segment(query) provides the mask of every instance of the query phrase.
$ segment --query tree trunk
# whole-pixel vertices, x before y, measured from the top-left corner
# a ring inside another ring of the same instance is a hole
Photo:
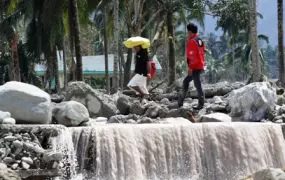
[[[79,81],[83,81],[83,74],[82,63],[82,59],[80,43],[80,31],[78,15],[77,4],[77,0],[68,0],[70,1],[70,5],[72,17],[72,23],[74,30],[74,43],[75,47],[76,63],[76,80]]]
[[[19,60],[18,53],[18,36],[15,32],[13,35],[13,39],[11,44],[12,46],[12,50],[13,66],[13,80],[15,81],[19,81],[19,82],[21,81],[20,74]]]
[[[174,40],[174,36],[173,19],[173,14],[170,12],[168,12],[167,15],[167,21],[168,35],[169,53],[169,73],[168,84],[169,86],[173,84],[175,80],[176,76],[176,66],[175,57]]]
[[[105,7],[104,14],[104,47],[105,63],[105,72],[106,86],[106,90],[108,95],[110,92],[110,86],[109,69],[108,52],[108,45],[107,28],[108,17],[107,12],[107,7]]]
[[[114,0],[114,6],[113,11],[114,15],[114,46],[113,50],[114,56],[114,62],[113,79],[113,91],[117,92],[119,83],[118,73],[118,69],[119,51],[119,0]]]
[[[278,52],[279,50],[278,54],[279,70],[278,72],[279,76],[278,78],[280,83],[284,86],[285,84],[285,72],[284,55],[284,48],[283,31],[283,0],[279,0],[277,1],[278,15]]]
[[[150,52],[150,59],[152,59],[155,55],[159,46],[161,45],[161,42],[158,40],[162,37],[161,36],[164,29],[164,20],[162,20],[157,26],[157,31],[151,43]]]
[[[4,1],[2,0],[0,2],[0,23],[3,21],[4,17]],[[0,36],[0,53],[3,52],[4,52],[4,38],[1,34]]]
[[[256,15],[257,13],[256,8],[257,8],[256,4],[256,0],[249,0],[250,14],[250,24],[251,40],[252,56],[253,82],[257,82],[260,81],[261,77],[261,70],[259,53],[257,28],[257,20]]]
[[[68,6],[68,12],[69,34],[70,53],[71,61],[70,60],[71,64],[70,68],[71,78],[72,76],[71,80],[74,81],[76,80],[76,67],[75,69],[76,64],[74,58],[74,29],[72,17],[72,14],[71,1],[69,1]]]
[[[54,46],[53,48],[52,46],[51,53],[51,57],[53,69],[53,75],[55,79],[55,93],[60,92],[60,85],[59,78],[58,67],[57,52],[56,46]]]
[[[131,74],[131,70],[132,58],[133,54],[132,49],[128,49],[127,54],[127,60],[125,64],[124,73],[124,87],[126,87],[130,79]]]
[[[63,64],[64,78],[64,89],[65,91],[68,85],[68,83],[67,76],[68,76],[67,73],[67,69],[66,54],[64,42],[64,37],[62,42],[63,44],[62,45],[63,49],[62,47],[63,51]]]

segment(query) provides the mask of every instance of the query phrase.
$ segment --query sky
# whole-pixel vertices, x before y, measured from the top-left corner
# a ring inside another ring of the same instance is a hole
[[[269,37],[270,43],[272,46],[276,46],[278,42],[278,36],[277,17],[277,1],[275,0],[258,0],[258,12],[262,14],[263,15],[263,19],[258,21],[258,33],[261,34],[267,35]],[[205,21],[205,31],[206,33],[213,32],[218,35],[222,34],[222,30],[218,31],[215,30],[216,20],[210,16],[206,16]],[[284,19],[285,21],[285,17],[284,15]],[[284,14],[285,16],[285,11]]]

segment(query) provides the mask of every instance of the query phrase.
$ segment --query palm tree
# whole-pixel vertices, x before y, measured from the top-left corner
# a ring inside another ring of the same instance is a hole
[[[256,82],[260,81],[261,77],[261,72],[260,61],[259,50],[258,46],[259,46],[258,42],[257,27],[257,15],[256,8],[257,8],[256,4],[256,0],[249,0],[250,22],[251,41],[252,53],[252,63],[253,67],[256,67],[253,70],[253,81]]]
[[[278,75],[279,83],[283,86],[285,86],[285,71],[284,54],[284,47],[283,30],[283,0],[277,0],[278,16],[278,53],[279,71]]]
[[[119,0],[113,0],[113,5],[114,5],[113,9],[114,23],[114,36],[113,34],[114,42],[114,49],[113,47],[114,61],[113,78],[113,90],[116,92],[118,90],[119,84],[118,70],[119,52]]]
[[[168,37],[168,42],[169,52],[168,56],[169,60],[168,66],[169,64],[169,68],[168,85],[172,85],[176,78],[176,67],[175,69],[176,61],[175,57],[174,40],[174,23],[173,25],[174,19],[174,13],[179,12],[184,9],[189,9],[189,11],[193,10],[201,13],[201,15],[204,8],[204,6],[203,1],[195,0],[157,0],[159,6],[163,8],[166,12],[166,22]]]
[[[109,73],[109,69],[108,52],[108,35],[107,28],[108,16],[107,7],[105,7],[104,10],[104,31],[103,29],[104,33],[104,47],[105,63],[105,74],[106,84],[106,88],[108,95],[110,92],[110,86]]]
[[[82,60],[81,50],[80,41],[80,29],[78,17],[77,2],[77,0],[69,0],[69,7],[71,15],[72,23],[73,28],[74,32],[73,31],[74,39],[75,50],[76,60],[76,80],[81,81],[83,81],[83,77]]]

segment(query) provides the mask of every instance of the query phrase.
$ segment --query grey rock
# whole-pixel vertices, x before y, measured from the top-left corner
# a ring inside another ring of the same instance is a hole
[[[29,163],[27,164],[31,165],[33,164],[33,160],[29,157],[22,157],[21,161],[22,160],[24,162]]]
[[[38,154],[42,154],[46,151],[41,147],[40,147],[36,144],[35,144],[28,142],[24,142],[23,147],[27,150],[32,151]],[[25,151],[22,152],[25,153]]]
[[[3,160],[4,163],[7,164],[11,164],[15,162],[15,160],[13,158],[9,157],[5,157]]]
[[[131,119],[127,120],[123,123],[130,124],[137,124],[137,122],[135,120]]]
[[[0,165],[0,179],[3,180],[21,180],[20,176],[14,171],[10,169],[8,169],[6,165],[2,163]]]
[[[17,137],[13,136],[7,136],[3,138],[7,141],[13,141],[17,140]]]
[[[137,122],[140,124],[147,124],[156,123],[158,122],[154,119],[148,118],[149,117],[144,117]]]
[[[256,172],[253,176],[253,180],[285,180],[285,173],[280,169],[279,169],[270,168],[266,169]]]
[[[85,106],[88,110],[91,118],[101,117],[105,117],[109,118],[115,115],[117,110],[115,102],[116,102],[118,98],[118,94],[110,95],[108,95],[92,88],[91,86],[83,82],[76,81],[78,82],[73,82],[69,83],[64,101],[71,101],[71,100],[79,102]]]
[[[161,120],[160,123],[167,124],[191,124],[191,122],[187,119],[179,117],[177,118],[166,118]]]
[[[28,84],[14,81],[10,81],[1,86],[0,87],[0,110],[10,112],[12,118],[17,119],[17,123],[34,124],[48,124],[51,122],[52,116],[51,102],[50,95],[39,88],[35,86]]]
[[[13,142],[13,146],[17,148],[22,148],[23,146],[23,142],[19,141],[20,140],[16,140],[14,141]]]
[[[160,102],[161,104],[168,105],[170,103],[169,99],[165,98],[163,98]]]
[[[139,103],[137,102],[136,102],[132,104],[130,108],[130,113],[132,114],[136,114],[141,116],[145,114],[146,110],[146,108]]]
[[[157,105],[153,106],[152,106],[148,108],[145,114],[145,116],[152,118],[157,118],[159,116],[159,112],[161,108],[162,107],[160,107]]]
[[[285,103],[285,97],[280,95],[281,96],[278,96],[276,104],[280,106],[284,105]]]
[[[130,105],[129,98],[126,96],[122,96],[118,98],[116,108],[117,106],[117,108],[121,114],[125,115],[129,114],[130,109]]]
[[[2,124],[6,124],[15,125],[16,124],[16,120],[13,118],[5,118],[2,122]]]
[[[282,124],[283,122],[283,120],[281,119],[277,119],[279,120],[274,121],[274,123]]]
[[[24,170],[28,170],[30,167],[31,166],[27,163],[23,161],[22,160],[21,165]]]
[[[72,127],[80,125],[81,123],[89,121],[89,113],[86,107],[82,104],[78,102],[74,101],[69,101],[67,102],[63,102],[57,105],[53,110],[53,114],[58,124],[61,124],[70,127]]]
[[[232,91],[229,95],[228,100],[227,102],[231,110],[230,116],[235,117],[240,117],[245,121],[259,121],[268,115],[268,113],[275,109],[275,103],[277,98],[275,90],[269,83],[265,82],[256,82],[258,83],[253,83],[236,90]]]
[[[57,161],[58,162],[62,160],[63,158],[63,154],[58,152],[45,152],[43,155],[43,160],[47,163],[54,161]]]
[[[11,169],[16,170],[18,168],[19,164],[18,163],[14,163],[11,167]]]
[[[202,116],[201,121],[202,122],[231,122],[232,120],[232,119],[229,115],[221,113],[212,113],[214,114],[210,114]]]

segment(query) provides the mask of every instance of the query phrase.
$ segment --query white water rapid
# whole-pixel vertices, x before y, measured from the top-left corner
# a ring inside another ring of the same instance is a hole
[[[150,124],[144,125],[99,125],[95,127],[87,127],[69,128],[73,137],[73,141],[79,165],[79,172],[82,173],[82,179],[111,180],[237,180],[265,167],[285,167],[285,145],[282,130],[280,125],[268,123],[230,123],[226,124],[222,123],[203,123],[205,124],[173,125]]]

